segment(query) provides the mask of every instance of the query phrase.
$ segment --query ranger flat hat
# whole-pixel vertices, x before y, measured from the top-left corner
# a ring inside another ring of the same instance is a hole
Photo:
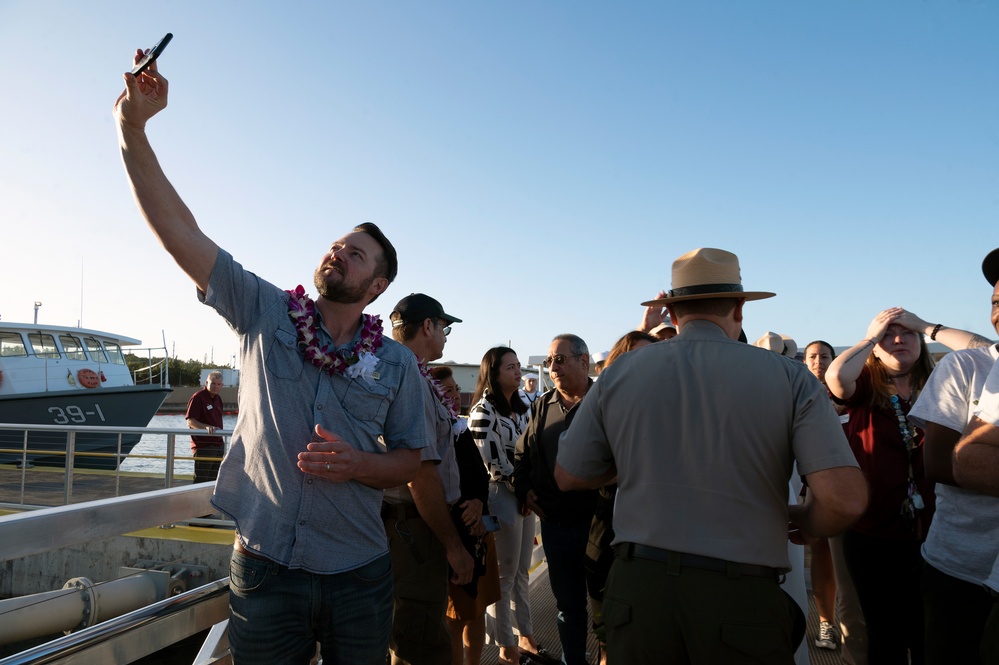
[[[667,318],[663,323],[661,323],[650,330],[649,333],[654,336],[658,334],[658,333],[667,329],[671,329],[676,330],[676,326]]]
[[[770,350],[779,354],[794,358],[797,353],[797,346],[794,340],[788,336],[768,331],[766,334],[754,342],[754,346]]]
[[[672,289],[666,293],[666,297],[643,302],[642,306],[659,306],[679,301],[714,298],[736,298],[748,300],[758,300],[776,296],[774,292],[751,292],[743,290],[738,257],[731,252],[714,248],[700,248],[684,254],[672,263]]]
[[[421,293],[413,293],[398,302],[390,316],[394,327],[400,327],[407,323],[421,323],[426,319],[441,319],[449,323],[461,323],[462,320],[452,315],[445,313],[441,304],[435,299]]]
[[[983,261],[982,268],[983,273],[990,285],[994,286],[999,279],[999,248],[993,250],[987,255]]]

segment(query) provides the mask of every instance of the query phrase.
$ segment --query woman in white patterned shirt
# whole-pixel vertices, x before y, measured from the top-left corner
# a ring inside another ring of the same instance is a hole
[[[513,349],[501,346],[489,349],[483,357],[469,415],[469,426],[490,477],[489,498],[489,512],[499,518],[502,527],[496,534],[496,546],[499,564],[501,600],[488,609],[487,630],[492,640],[500,645],[500,663],[518,665],[522,650],[529,654],[538,650],[533,636],[528,589],[528,573],[533,552],[536,520],[533,514],[522,514],[513,490],[514,454],[517,441],[528,422],[528,408],[517,393],[522,379],[520,362]],[[513,633],[514,622],[521,638],[519,642]]]

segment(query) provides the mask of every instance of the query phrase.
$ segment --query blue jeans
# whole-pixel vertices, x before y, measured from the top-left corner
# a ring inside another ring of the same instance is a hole
[[[321,575],[298,569],[290,569],[275,563],[234,551],[230,563],[230,605],[229,638],[234,665],[296,665],[308,663],[315,654],[315,644],[320,643],[324,662],[328,665],[384,665],[392,624],[393,593],[390,555],[387,554],[355,570],[331,575]]]
[[[589,522],[564,525],[554,524],[541,520],[542,541],[548,566],[549,581],[556,600],[558,629],[562,652],[562,662],[567,665],[587,665],[586,648],[588,628],[588,607],[584,561],[590,526]]]

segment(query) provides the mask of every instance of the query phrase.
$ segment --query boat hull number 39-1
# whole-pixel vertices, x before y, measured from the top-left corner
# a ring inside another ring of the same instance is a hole
[[[59,425],[64,425],[72,423],[81,424],[86,423],[88,419],[96,417],[102,423],[106,422],[102,411],[99,404],[93,403],[93,410],[85,411],[80,407],[75,405],[69,405],[64,408],[55,406],[48,408],[48,412],[53,415],[53,423]]]

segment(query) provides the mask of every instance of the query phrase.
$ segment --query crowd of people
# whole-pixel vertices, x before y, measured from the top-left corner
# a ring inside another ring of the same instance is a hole
[[[834,597],[851,587],[859,609],[842,636],[866,632],[866,648],[846,647],[853,663],[999,663],[999,375],[996,346],[981,336],[928,322],[899,307],[877,313],[859,342],[839,355],[824,341],[806,345],[802,363],[790,337],[769,334],[751,346],[742,332],[745,306],[775,293],[744,290],[737,255],[711,247],[693,250],[672,263],[672,288],[648,302],[639,330],[626,333],[603,359],[597,381],[589,376],[593,358],[585,342],[573,333],[554,336],[543,364],[555,387],[541,395],[521,390],[522,365],[514,349],[499,346],[484,353],[467,421],[458,414],[460,389],[447,369],[427,366],[441,357],[451,328],[462,321],[427,294],[410,294],[394,305],[387,337],[380,319],[363,312],[397,277],[397,250],[375,224],[360,224],[330,245],[313,273],[316,300],[301,286],[286,291],[253,274],[206,236],[161,169],[144,130],[148,120],[167,106],[168,84],[154,64],[138,77],[125,73],[126,88],[114,106],[121,153],[136,203],[154,234],[196,286],[199,299],[227,321],[241,343],[240,417],[218,474],[213,504],[237,524],[230,573],[229,644],[236,665],[311,662],[319,645],[325,663],[478,664],[485,639],[499,645],[500,663],[733,663],[791,663],[805,633],[801,610],[781,587],[790,567],[787,543],[811,544],[827,578],[814,586],[824,632],[814,639],[836,647]],[[527,580],[538,524],[557,610],[560,659],[535,640]],[[982,266],[993,291],[990,323],[999,331],[999,249]],[[954,348],[935,369],[925,338]],[[590,629],[598,633],[600,655],[585,650]],[[790,480],[800,476],[806,489],[789,497]],[[189,416],[211,434],[216,424]]]

